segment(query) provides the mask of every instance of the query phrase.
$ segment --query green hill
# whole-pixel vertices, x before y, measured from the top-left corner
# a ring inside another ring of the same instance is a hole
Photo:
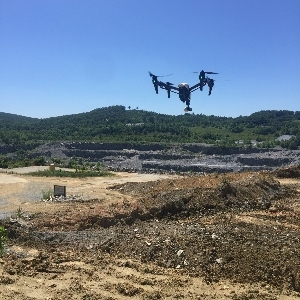
[[[0,144],[17,144],[40,143],[48,141],[84,141],[107,142],[130,142],[147,143],[152,142],[175,143],[206,143],[215,144],[219,146],[246,145],[250,146],[254,139],[261,146],[270,146],[280,145],[288,148],[295,149],[300,145],[300,112],[286,111],[287,110],[277,111],[273,110],[256,112],[248,116],[242,116],[235,118],[189,114],[176,116],[161,114],[140,110],[126,110],[124,106],[111,106],[97,109],[84,113],[42,119],[32,118],[0,112]],[[275,141],[280,135],[290,135],[295,136],[287,141]]]

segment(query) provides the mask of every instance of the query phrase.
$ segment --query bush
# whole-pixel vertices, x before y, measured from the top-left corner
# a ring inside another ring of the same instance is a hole
[[[47,162],[46,161],[44,157],[40,156],[38,157],[36,157],[33,162],[34,165],[37,166],[41,166],[46,165]]]

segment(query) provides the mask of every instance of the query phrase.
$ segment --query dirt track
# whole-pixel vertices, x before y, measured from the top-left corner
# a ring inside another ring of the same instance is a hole
[[[200,299],[294,299],[300,297],[299,245],[300,235],[300,204],[298,191],[300,180],[281,179],[283,185],[266,172],[179,178],[157,175],[119,173],[115,177],[91,179],[60,179],[38,178],[14,174],[0,174],[0,203],[2,212],[16,211],[19,206],[25,214],[18,221],[5,223],[10,239],[7,245],[7,255],[0,260],[0,299]],[[42,190],[55,184],[66,185],[68,194],[81,197],[65,201],[41,202]]]

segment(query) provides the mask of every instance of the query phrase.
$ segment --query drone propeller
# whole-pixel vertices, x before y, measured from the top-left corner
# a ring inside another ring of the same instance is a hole
[[[175,85],[173,83],[167,82],[165,83],[168,85]]]
[[[210,78],[210,80],[212,80],[220,82],[226,82],[231,81],[229,79],[219,80]]]
[[[218,73],[209,71],[205,71],[205,74],[220,74]],[[201,73],[198,71],[194,72],[192,73]]]
[[[155,78],[160,77],[165,77],[173,75],[173,72],[172,74],[164,75],[158,75],[158,76],[153,74],[149,71],[148,70],[150,77],[157,77]]]

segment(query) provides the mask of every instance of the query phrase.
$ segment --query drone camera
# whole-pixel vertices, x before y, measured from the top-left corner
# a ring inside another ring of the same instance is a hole
[[[188,112],[192,111],[192,108],[191,107],[187,107],[183,110],[186,112]]]

